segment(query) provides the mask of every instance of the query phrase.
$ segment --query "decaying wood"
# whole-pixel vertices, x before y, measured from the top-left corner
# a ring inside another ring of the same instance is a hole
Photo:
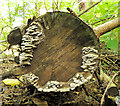
[[[33,59],[31,63],[31,66],[27,66],[23,69],[21,69],[25,71],[17,72],[20,73],[26,73],[31,71],[36,73],[37,76],[39,72],[39,75],[45,80],[41,80],[44,81],[48,80],[48,79],[44,79],[44,75],[48,75],[48,77],[46,78],[50,78],[51,74],[50,70],[52,69],[59,70],[65,74],[63,70],[71,70],[72,73],[70,74],[65,71],[66,73],[65,77],[66,76],[69,76],[68,79],[62,78],[58,73],[59,71],[55,73],[57,78],[57,80],[66,80],[66,81],[72,76],[79,70],[81,70],[78,68],[76,68],[81,66],[81,53],[82,47],[87,46],[91,46],[95,45],[98,46],[98,44],[93,32],[92,29],[83,22],[76,17],[70,14],[66,13],[63,13],[57,12],[54,14],[52,14],[56,16],[51,16],[51,14],[48,14],[44,17],[46,21],[47,19],[48,26],[50,26],[50,30],[43,29],[46,36],[45,42],[41,44],[39,44],[33,55],[34,55]],[[45,70],[43,69],[45,69],[49,70],[44,72],[46,73],[40,73],[42,72],[38,70]],[[17,71],[12,72],[16,75]],[[40,72],[35,71],[37,70]],[[61,64],[62,66],[59,65]]]
[[[119,17],[117,18],[116,18],[101,25],[93,29],[97,37],[98,37],[116,28],[120,26],[120,17]]]
[[[46,34],[46,39],[44,43],[38,45],[37,49],[35,49],[34,54],[33,61],[30,63],[32,64],[31,66],[27,66],[24,68],[20,67],[16,67],[10,71],[5,73],[1,74],[2,79],[15,75],[21,75],[25,74],[29,72],[33,72],[36,75],[40,75],[40,79],[41,78],[43,79],[38,81],[42,84],[44,84],[47,80],[51,79],[54,79],[66,81],[72,76],[76,73],[76,71],[80,70],[81,62],[81,51],[82,47],[87,46],[88,46],[98,45],[97,41],[91,41],[88,39],[92,39],[96,40],[97,39],[93,37],[94,33],[90,27],[86,25],[84,26],[83,22],[80,20],[78,23],[77,19],[78,18],[71,15],[70,15],[62,14],[60,18],[57,19],[57,14],[51,18],[52,17],[48,14],[45,18],[46,21],[47,19],[47,23],[50,27],[50,29],[48,32],[45,28],[44,30],[45,36]],[[96,35],[99,36],[105,33],[114,28],[118,27],[120,24],[117,22],[119,18],[114,20],[109,23],[103,24],[105,25],[104,27],[102,25],[94,29]],[[58,72],[56,71],[56,76],[57,78],[51,75],[53,70],[59,70],[58,71]],[[61,74],[60,76],[59,71],[60,69],[63,74],[65,74],[65,78],[67,76],[68,79],[64,78]],[[71,70],[71,74],[66,72],[66,70]],[[109,25],[107,24],[111,25],[111,27],[104,28],[105,26]],[[48,70],[41,73],[40,70],[46,70],[44,69]],[[113,26],[110,24],[113,24],[113,21],[116,25]],[[88,38],[87,34],[90,33],[90,35]],[[103,28],[105,29],[103,31],[102,27]],[[45,76],[46,74],[47,76],[46,78]],[[78,68],[78,69],[76,68],[77,66]]]
[[[106,22],[106,23],[99,26],[93,29],[95,33],[98,37],[103,34],[111,30],[112,29],[116,28],[116,27],[120,26],[119,19],[120,21],[120,17],[118,18],[117,18],[109,22]],[[18,67],[16,70],[21,70],[21,71],[16,71],[14,70],[16,69],[13,69],[9,72],[4,73],[0,76],[2,76],[2,79],[6,79],[5,78],[10,76],[13,75],[13,74],[18,72],[18,73],[22,72],[22,70],[23,69]],[[107,26],[108,26],[108,27],[107,28]]]

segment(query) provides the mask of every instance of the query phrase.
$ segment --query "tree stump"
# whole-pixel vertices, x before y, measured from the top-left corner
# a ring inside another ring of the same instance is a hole
[[[94,33],[92,29],[87,24],[77,17],[69,13],[63,12],[49,12],[51,13],[46,13],[46,14],[40,17],[35,21],[38,22],[43,26],[43,31],[45,35],[45,37],[44,42],[41,42],[34,51],[33,54],[33,58],[31,62],[31,66],[27,66],[24,68],[23,69],[23,73],[26,73],[31,72],[35,75],[39,77],[39,80],[38,80],[36,85],[40,87],[40,86],[44,86],[48,81],[56,81],[64,83],[71,83],[69,80],[79,72],[84,75],[85,79],[86,78],[91,74],[92,74],[92,71],[86,71],[86,72],[81,68],[82,62],[82,48],[85,47],[93,47],[97,50],[99,49],[97,38]],[[45,20],[44,21],[44,23],[41,22],[41,19]],[[67,87],[69,85],[67,84],[63,85]],[[97,61],[96,65],[98,63]]]
[[[42,27],[42,31],[43,31],[45,36],[44,41],[41,42],[33,52],[33,58],[30,66],[26,66],[21,69],[21,70],[14,72],[15,75],[26,74],[24,77],[40,91],[45,92],[70,92],[76,88],[80,86],[92,78],[94,71],[96,71],[99,61],[99,47],[98,40],[92,28],[87,25],[87,24],[77,17],[69,13],[56,11],[54,12],[49,12],[44,15],[37,18],[34,22],[39,23]],[[31,25],[32,27],[32,22]]]

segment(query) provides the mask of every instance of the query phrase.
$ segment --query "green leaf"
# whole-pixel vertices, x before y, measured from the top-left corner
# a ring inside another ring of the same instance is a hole
[[[118,38],[116,38],[112,40],[108,40],[107,43],[107,47],[116,51],[117,49],[118,51]]]

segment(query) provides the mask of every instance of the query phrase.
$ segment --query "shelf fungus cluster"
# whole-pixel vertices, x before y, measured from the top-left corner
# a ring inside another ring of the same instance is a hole
[[[98,50],[95,49],[91,47],[84,47],[82,50],[82,64],[81,69],[82,67],[84,71],[90,71],[91,73],[95,71],[97,67],[99,57]]]
[[[34,86],[39,90],[37,91],[48,92],[67,92],[71,90],[73,90],[77,87],[87,82],[92,78],[92,73],[90,76],[84,75],[83,75],[80,73],[78,73],[70,79],[67,83],[56,81],[48,81],[44,86],[40,86],[38,83],[39,78],[37,77],[39,76],[36,76],[32,73],[28,73],[28,74],[23,75],[24,78]],[[33,74],[31,75],[35,77],[31,77],[30,78],[30,74]]]
[[[18,51],[20,52],[19,57],[19,62],[21,66],[24,66],[31,65],[31,63],[33,56],[33,52],[36,47],[37,49],[37,45],[43,41],[45,37],[44,33],[43,32],[42,26],[38,23],[36,22],[32,22],[28,28],[27,27],[26,32],[22,37],[22,43],[21,41],[20,47]]]
[[[28,19],[27,25],[25,24],[22,25],[14,28],[9,34],[7,38],[7,40],[10,45],[10,46],[15,45],[19,45],[18,49],[17,49],[19,53],[19,54],[20,55],[15,57],[15,62],[18,64],[20,64],[20,66],[26,66],[31,65],[31,63],[33,56],[33,52],[36,47],[37,49],[37,45],[38,45],[43,41],[44,41],[45,36],[43,31],[43,27],[46,26],[44,27],[48,29],[50,28],[46,25],[43,25],[47,23],[44,20],[44,19],[38,21],[38,18],[37,21],[34,15],[33,19],[29,18],[31,19]]]

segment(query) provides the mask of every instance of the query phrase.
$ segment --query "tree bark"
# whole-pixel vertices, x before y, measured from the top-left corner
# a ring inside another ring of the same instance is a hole
[[[120,17],[119,17],[117,18],[116,18],[101,25],[93,29],[97,37],[99,37],[104,34],[120,26]]]

